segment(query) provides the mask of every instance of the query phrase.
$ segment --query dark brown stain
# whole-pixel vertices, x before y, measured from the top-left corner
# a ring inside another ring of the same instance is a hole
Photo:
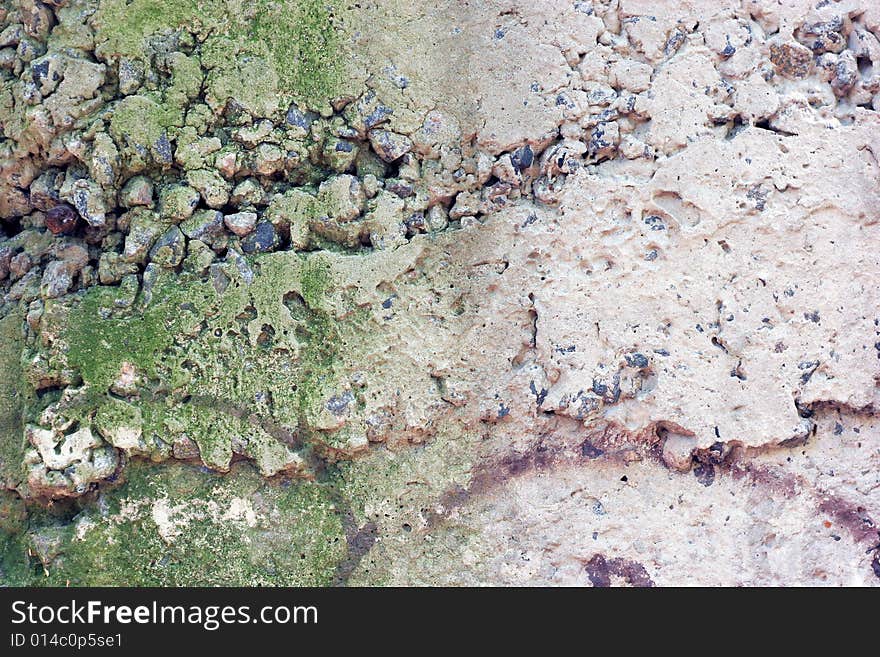
[[[429,510],[427,514],[428,526],[435,526],[444,520],[452,510],[464,506],[471,498],[488,494],[510,480],[529,473],[553,470],[561,461],[566,460],[566,452],[572,452],[567,446],[547,443],[548,435],[544,434],[526,452],[508,453],[488,458],[482,463],[474,467],[470,482],[467,487],[455,486],[444,492],[439,499],[440,512]]]
[[[755,486],[759,486],[774,494],[779,494],[789,499],[794,497],[806,489],[810,494],[820,498],[817,510],[833,519],[834,523],[848,532],[855,542],[860,543],[868,542],[872,546],[867,549],[875,553],[870,565],[874,574],[880,579],[880,531],[875,521],[864,507],[853,503],[839,496],[817,489],[801,476],[786,472],[780,468],[762,467],[747,461],[739,462],[743,455],[742,450],[737,450],[737,458],[727,460],[723,467],[736,479],[748,479]]]
[[[471,495],[469,490],[460,486],[454,486],[442,494],[439,501],[444,508],[456,508],[464,505],[470,497]]]
[[[692,470],[695,477],[702,485],[707,487],[713,485],[715,478],[715,464],[697,461]]]
[[[473,469],[470,484],[466,487],[456,486],[446,491],[438,501],[442,512],[428,511],[427,516],[428,527],[435,526],[444,520],[452,510],[463,507],[471,498],[488,494],[502,486],[512,479],[530,474],[552,471],[564,465],[575,466],[587,466],[600,463],[623,464],[627,453],[639,452],[642,457],[655,457],[657,437],[653,427],[645,431],[634,434],[611,422],[587,433],[580,421],[562,416],[555,416],[545,432],[526,451],[495,454],[487,457]]]
[[[856,542],[868,541],[876,541],[878,537],[878,531],[877,526],[864,507],[853,504],[837,496],[825,496],[819,507],[819,511],[833,518],[837,524],[847,530]]]
[[[333,579],[333,586],[337,587],[346,586],[350,577],[363,558],[370,550],[377,540],[377,525],[371,521],[358,528],[353,514],[348,507],[342,515],[342,521],[348,548],[348,555],[336,567]]]
[[[818,510],[834,519],[835,523],[848,531],[855,541],[859,542],[877,539],[878,529],[876,523],[864,507],[854,504],[839,496],[816,489],[801,476],[786,472],[780,468],[762,467],[750,462],[730,459],[724,465],[724,469],[736,479],[748,479],[755,486],[760,486],[775,494],[780,494],[789,499],[794,497],[806,489],[821,499],[818,506]]]
[[[594,587],[611,587],[613,575],[621,578],[632,587],[655,587],[654,583],[644,566],[640,563],[619,557],[608,559],[601,553],[597,553],[585,564],[585,570],[590,581]]]
[[[457,486],[445,492],[438,501],[442,508],[440,512],[428,512],[428,526],[435,526],[447,518],[450,512],[465,505],[473,497],[489,494],[512,479],[528,474],[551,471],[563,465],[586,465],[598,462],[613,464],[619,460],[625,449],[633,449],[637,439],[642,439],[642,454],[661,464],[659,450],[660,441],[652,427],[655,440],[642,433],[636,436],[615,425],[607,425],[584,436],[582,424],[576,432],[564,424],[559,431],[546,431],[528,451],[497,455],[488,458],[474,468],[471,481],[467,487]],[[822,498],[817,510],[830,516],[858,542],[872,541],[875,554],[871,564],[872,569],[880,578],[880,545],[877,525],[865,509],[842,498],[817,489],[801,476],[777,467],[759,465],[749,460],[750,451],[735,442],[724,444],[719,442],[694,454],[694,476],[705,486],[711,486],[717,477],[726,475],[760,489],[764,492],[788,499],[805,494]],[[594,586],[608,586],[612,575],[622,577],[633,586],[654,586],[643,565],[618,558],[609,560],[597,553],[587,565],[587,571]]]
[[[773,468],[762,467],[748,461],[740,460],[740,455],[727,460],[719,469],[739,481],[744,479],[750,482],[753,487],[759,486],[763,488],[767,488],[769,492],[780,495],[787,499],[795,497],[802,488],[803,483],[796,475]]]
[[[593,459],[601,457],[605,452],[601,448],[597,447],[588,439],[583,442],[580,447],[580,451],[582,456],[589,459]]]
[[[444,500],[454,506],[459,506],[473,495],[482,495],[498,487],[509,480],[531,472],[552,470],[556,465],[564,448],[546,442],[547,435],[543,435],[527,452],[502,454],[479,465],[474,469],[470,485],[465,489],[450,491],[444,496]]]

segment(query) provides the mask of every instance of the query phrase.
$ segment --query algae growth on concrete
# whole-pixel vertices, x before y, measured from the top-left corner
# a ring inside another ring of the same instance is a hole
[[[208,84],[223,88],[246,101],[269,106],[280,99],[271,97],[291,94],[301,99],[322,103],[338,96],[344,83],[343,56],[334,22],[342,18],[336,15],[338,0],[271,0],[218,2],[213,0],[188,1],[184,0],[102,0],[90,21],[95,27],[95,52],[107,57],[124,57],[135,65],[148,59],[146,40],[158,33],[177,30],[182,39],[198,42],[205,67],[211,71]]]
[[[3,567],[8,583],[16,585],[171,586],[263,586],[267,585],[318,586],[333,584],[336,568],[346,557],[345,532],[331,493],[324,487],[301,482],[267,483],[252,468],[237,467],[233,477],[222,477],[187,466],[163,468],[139,462],[130,468],[125,483],[101,499],[101,504],[48,510],[30,509],[30,524],[24,541],[21,533],[12,534],[4,550]],[[11,501],[4,505],[4,524],[11,524],[25,512]],[[28,552],[53,568],[36,566]]]

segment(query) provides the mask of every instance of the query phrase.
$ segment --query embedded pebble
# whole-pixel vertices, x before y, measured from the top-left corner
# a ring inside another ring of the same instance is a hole
[[[254,212],[240,212],[237,213],[225,215],[223,220],[225,225],[230,231],[239,236],[247,235],[253,231],[257,222],[257,214]]]

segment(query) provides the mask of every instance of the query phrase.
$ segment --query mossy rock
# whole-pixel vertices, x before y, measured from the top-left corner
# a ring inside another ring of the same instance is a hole
[[[149,37],[167,31],[187,31],[202,41],[203,67],[214,70],[214,99],[225,104],[222,93],[228,93],[241,102],[253,104],[261,116],[268,107],[262,101],[271,101],[270,93],[275,86],[279,91],[315,106],[325,105],[327,100],[337,95],[345,81],[339,49],[341,40],[334,22],[340,9],[337,0],[258,0],[251,2],[220,0],[101,0],[97,11],[90,21],[96,31],[97,51],[109,58],[148,59],[146,44]]]
[[[45,544],[49,559],[45,566],[32,557],[22,564],[19,538],[6,547],[7,575],[13,583],[30,585],[111,586],[130,585],[153,586],[318,586],[331,584],[338,565],[348,555],[344,528],[329,488],[311,482],[297,481],[268,482],[249,466],[241,463],[227,476],[207,473],[188,465],[156,466],[137,461],[129,466],[124,485],[103,493],[100,501],[89,502],[66,524],[32,519],[27,540],[30,546]]]
[[[82,380],[89,393],[81,399],[92,410],[106,407],[109,395],[127,380],[132,387],[125,392],[140,395],[132,402],[143,415],[143,435],[133,453],[155,458],[167,453],[169,444],[184,436],[197,443],[204,465],[225,472],[233,459],[233,440],[239,440],[238,452],[255,459],[263,473],[274,474],[287,458],[289,469],[296,469],[296,457],[266,431],[265,422],[302,439],[292,449],[308,449],[311,438],[321,438],[312,432],[328,394],[332,394],[346,363],[356,359],[354,352],[365,344],[368,331],[363,313],[344,313],[340,318],[333,296],[333,267],[324,255],[281,252],[226,262],[220,275],[230,281],[221,292],[209,281],[188,273],[159,272],[148,294],[141,292],[133,307],[120,308],[116,302],[118,287],[96,286],[70,304],[66,313],[52,313],[61,337],[54,358],[66,361],[61,365]]]
[[[20,313],[16,312],[0,319],[0,386],[0,487],[15,487],[21,478],[21,464],[25,445],[22,419],[27,391],[24,389],[21,362],[23,345],[22,332],[23,319]]]

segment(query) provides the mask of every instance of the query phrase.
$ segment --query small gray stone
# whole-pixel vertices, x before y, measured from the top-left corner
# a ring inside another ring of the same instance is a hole
[[[254,166],[254,170],[257,174],[265,176],[271,175],[283,168],[285,160],[284,152],[276,144],[262,143],[255,149]]]
[[[200,209],[195,212],[191,218],[179,225],[183,233],[189,238],[195,240],[199,240],[209,243],[223,234],[224,217],[222,213],[216,210],[212,210]]]
[[[481,211],[482,205],[480,197],[471,192],[462,192],[457,195],[454,206],[452,208],[449,215],[453,220],[458,220],[465,216],[474,216]]]
[[[80,273],[80,288],[86,289],[98,284],[98,280],[97,273],[94,267],[90,265],[86,265]]]
[[[41,175],[30,185],[29,196],[31,204],[37,209],[43,211],[47,211],[56,206],[60,202],[59,190],[64,179],[64,175],[56,169],[51,169]]]
[[[138,270],[138,266],[136,263],[126,262],[120,254],[113,252],[105,252],[100,257],[98,269],[98,278],[101,284],[108,285],[118,283],[125,275],[136,274]]]
[[[162,190],[160,194],[160,211],[162,218],[178,223],[191,217],[199,202],[200,196],[198,191],[186,185],[169,185]]]
[[[186,178],[189,185],[198,190],[205,203],[209,208],[218,209],[224,206],[229,200],[229,196],[230,184],[225,181],[217,171],[206,169],[200,169],[187,172]]]
[[[100,185],[106,187],[114,186],[118,177],[121,163],[118,150],[110,135],[100,131],[94,138],[87,163],[91,177]]]
[[[144,262],[148,252],[162,233],[164,229],[153,212],[141,210],[134,210],[130,222],[128,235],[126,235],[123,256],[126,261],[140,263]]]
[[[429,208],[425,217],[427,227],[429,231],[436,232],[445,229],[448,225],[448,213],[441,205],[436,205]]]
[[[122,58],[119,62],[118,72],[119,84],[119,90],[121,94],[126,95],[134,93],[142,85],[145,76],[145,72],[143,63],[135,59]]]
[[[247,178],[236,185],[232,191],[231,202],[234,207],[265,205],[265,191],[257,180],[253,178]]]
[[[8,269],[12,280],[18,280],[30,271],[32,264],[31,258],[25,253],[20,253],[11,258]]]
[[[374,91],[370,90],[360,97],[357,102],[347,107],[344,112],[344,117],[350,126],[362,136],[375,127],[389,120],[393,112],[391,108],[381,103]]]
[[[12,286],[6,296],[6,301],[16,301],[23,300],[29,302],[38,298],[41,279],[39,272],[32,270],[28,272]]]
[[[121,308],[130,308],[134,304],[140,285],[136,274],[128,274],[123,277],[117,290],[113,302],[114,306]]]
[[[55,251],[55,254],[57,259],[66,263],[70,269],[72,275],[79,273],[89,263],[89,254],[88,250],[84,245],[77,243],[71,243]]]
[[[312,112],[302,111],[295,103],[290,106],[286,116],[286,121],[288,125],[294,128],[299,128],[306,132],[309,131],[313,122],[318,119],[318,116]]]
[[[263,221],[258,223],[254,231],[241,241],[241,247],[243,252],[247,254],[272,251],[281,243],[276,230],[270,221]]]
[[[149,256],[151,261],[159,266],[171,268],[176,267],[182,262],[186,252],[186,238],[178,226],[171,226],[159,239],[150,251]]]
[[[0,47],[17,46],[25,35],[23,26],[19,23],[15,23],[5,28],[0,34]]]
[[[159,276],[160,269],[155,263],[149,263],[145,268],[142,278],[142,301],[144,306],[148,306],[152,300],[154,288]]]
[[[227,288],[230,281],[229,277],[223,270],[223,266],[219,264],[215,263],[210,265],[209,276],[213,287],[218,294],[222,294]]]
[[[42,279],[40,289],[41,296],[45,299],[61,297],[69,291],[72,285],[73,278],[70,263],[56,260],[52,262],[45,268]]]
[[[413,185],[410,181],[399,179],[386,179],[385,189],[401,198],[408,198],[413,195],[414,191]]]
[[[17,57],[15,48],[8,47],[6,48],[0,48],[0,69],[14,70],[16,65]]]
[[[366,196],[358,178],[347,174],[333,176],[321,183],[317,197],[317,204],[318,214],[325,217],[334,222],[343,223],[351,221],[358,217],[362,211]]]
[[[323,161],[333,170],[341,173],[348,171],[353,168],[359,152],[359,147],[354,143],[345,139],[331,138],[324,144],[323,153]]]
[[[173,154],[170,141],[167,135],[167,133],[163,132],[153,145],[153,150],[156,162],[163,165],[171,165],[173,161]]]
[[[182,460],[189,460],[198,459],[200,455],[199,445],[184,433],[174,439],[172,452],[175,459]]]
[[[46,51],[46,46],[38,40],[26,36],[21,39],[18,45],[17,50],[18,57],[25,63],[29,63],[38,57],[42,56]]]
[[[264,214],[265,218],[273,224],[277,231],[289,237],[289,245],[291,249],[299,250],[304,249],[308,246],[310,238],[309,221],[315,214],[316,198],[301,188],[288,189],[284,194],[277,194],[271,201]]]
[[[241,167],[240,155],[239,153],[240,147],[236,144],[229,144],[215,155],[214,166],[225,178],[230,179],[234,177]]]
[[[325,405],[326,409],[335,415],[339,416],[346,415],[348,411],[349,405],[355,401],[355,397],[351,391],[346,391],[340,395],[334,395],[326,401]]]
[[[256,122],[251,125],[239,128],[233,131],[232,137],[235,141],[240,143],[249,148],[253,148],[260,144],[270,137],[274,128],[273,123],[267,119],[263,119]]]
[[[199,240],[190,240],[188,244],[188,253],[184,263],[184,269],[202,276],[206,274],[213,261],[215,260],[215,254],[207,244]]]
[[[374,150],[383,161],[390,163],[398,159],[410,151],[413,146],[412,142],[408,137],[386,130],[372,130],[369,134],[369,140]]]
[[[10,264],[12,257],[12,251],[7,247],[0,247],[0,281],[1,281],[8,277],[10,272]]]
[[[373,174],[367,174],[363,177],[362,184],[366,197],[369,198],[374,198],[380,189],[378,178]]]
[[[61,191],[61,197],[73,205],[82,218],[92,227],[103,227],[106,223],[107,208],[103,196],[102,188],[95,182],[87,179],[80,179],[70,182],[66,181]]]

